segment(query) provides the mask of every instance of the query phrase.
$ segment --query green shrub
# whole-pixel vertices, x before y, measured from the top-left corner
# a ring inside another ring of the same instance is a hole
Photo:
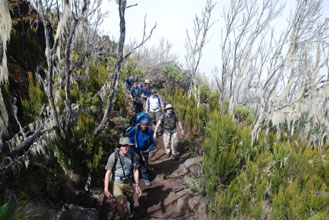
[[[34,80],[32,73],[28,71],[28,79],[29,85],[28,92],[28,96],[27,98],[21,99],[22,107],[23,107],[24,119],[23,121],[27,123],[37,120],[41,109],[42,105],[46,102],[47,98],[46,94],[41,90],[39,81],[35,79]]]
[[[281,140],[277,142],[273,140],[275,135],[270,133],[267,137],[263,132],[252,147],[250,140],[250,128],[235,123],[231,120],[231,116],[211,114],[206,131],[207,138],[204,143],[205,152],[204,159],[204,179],[206,191],[210,198],[208,209],[210,216],[215,219],[220,218],[224,219],[241,218],[261,219],[265,218],[272,219],[323,219],[326,214],[329,202],[327,195],[328,184],[329,157],[327,151],[314,149],[305,141],[293,141]]]

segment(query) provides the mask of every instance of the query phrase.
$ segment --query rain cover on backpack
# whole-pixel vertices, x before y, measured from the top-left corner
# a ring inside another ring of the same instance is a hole
[[[139,124],[141,119],[146,118],[150,121],[150,117],[148,113],[142,112],[141,113],[137,113],[136,120],[136,124]]]

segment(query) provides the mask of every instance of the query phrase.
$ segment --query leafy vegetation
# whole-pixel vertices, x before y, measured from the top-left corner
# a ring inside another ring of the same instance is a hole
[[[171,91],[161,91],[169,103],[173,104],[188,133],[187,137],[178,143],[188,149],[198,149],[199,144],[203,145],[204,157],[203,165],[204,176],[202,181],[191,178],[186,182],[193,193],[204,188],[210,199],[208,210],[211,219],[235,219],[324,219],[328,217],[329,165],[328,145],[322,149],[312,147],[301,135],[309,119],[306,114],[294,124],[295,133],[293,137],[287,138],[282,137],[277,141],[276,130],[270,130],[266,135],[265,131],[261,132],[259,139],[252,145],[250,134],[255,118],[247,108],[240,107],[234,108],[234,118],[228,114],[224,103],[222,107],[217,105],[216,93],[212,93],[206,86],[200,93],[214,98],[203,98],[209,106],[208,109],[196,107],[196,103],[193,97],[189,98],[185,92],[181,90]],[[203,187],[198,184],[204,183]]]

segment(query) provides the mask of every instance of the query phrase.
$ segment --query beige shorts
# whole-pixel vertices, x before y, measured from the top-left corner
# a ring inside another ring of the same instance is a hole
[[[113,190],[113,196],[119,201],[123,200],[126,196],[128,199],[133,198],[134,189],[132,183],[128,183],[126,184],[120,183],[116,181],[114,181]]]

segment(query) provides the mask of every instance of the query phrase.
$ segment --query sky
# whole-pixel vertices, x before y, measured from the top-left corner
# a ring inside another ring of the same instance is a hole
[[[193,27],[193,21],[196,14],[201,15],[202,10],[206,6],[207,0],[128,0],[128,5],[133,5],[137,3],[137,6],[126,9],[126,44],[135,40],[139,41],[142,38],[144,22],[144,18],[146,15],[147,28],[148,32],[156,22],[157,26],[151,38],[145,45],[147,47],[157,46],[161,38],[168,40],[172,45],[172,52],[178,56],[178,60],[184,67],[186,51],[185,46],[187,38],[186,33],[187,28],[191,34]],[[223,24],[222,13],[225,7],[228,8],[230,0],[212,0],[217,3],[212,15],[212,21],[216,22],[210,30],[208,34],[208,42],[204,49],[199,68],[200,73],[204,74],[208,79],[212,79],[212,70],[220,64],[220,37],[221,27]],[[102,7],[103,11],[108,13],[100,27],[102,34],[109,35],[113,40],[118,40],[119,36],[119,23],[118,8],[114,0],[112,0]],[[278,28],[282,27],[286,17],[293,8],[293,1],[282,1],[288,3],[285,9],[282,13],[278,23]],[[328,16],[329,12],[329,0],[323,0],[324,10]]]

